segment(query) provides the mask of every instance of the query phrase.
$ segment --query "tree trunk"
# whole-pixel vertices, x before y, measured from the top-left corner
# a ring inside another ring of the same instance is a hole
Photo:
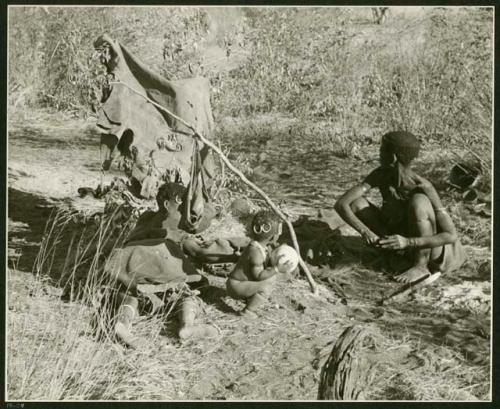
[[[373,344],[373,333],[360,326],[350,326],[340,336],[335,344],[329,357],[321,371],[320,382],[318,390],[318,400],[363,400],[367,389],[371,381],[371,376],[373,372],[373,360],[368,359],[368,354],[364,351],[369,343]]]

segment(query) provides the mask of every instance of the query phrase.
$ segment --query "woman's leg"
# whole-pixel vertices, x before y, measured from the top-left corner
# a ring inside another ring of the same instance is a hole
[[[120,292],[117,295],[117,303],[118,307],[116,313],[116,321],[114,329],[117,337],[128,346],[134,348],[138,347],[138,342],[132,335],[130,331],[133,320],[135,318],[139,315],[138,308],[138,300],[134,297],[132,297],[124,293]]]
[[[238,256],[228,240],[223,239],[219,239],[208,242],[205,242],[196,238],[187,238],[182,243],[182,247],[185,254],[202,263],[225,263],[237,261]]]
[[[408,224],[409,222],[408,230],[410,237],[421,237],[436,235],[436,223],[434,210],[427,196],[421,193],[417,193],[412,196],[409,203]],[[411,282],[417,280],[425,275],[429,274],[428,265],[429,261],[436,259],[441,255],[442,247],[433,248],[416,249],[414,253],[413,267],[395,278],[402,282]]]
[[[426,195],[418,192],[417,194],[413,195],[409,204],[409,232],[411,236],[418,237],[432,236],[432,235],[436,234],[436,224],[435,213],[430,201]],[[430,249],[418,249],[415,254],[415,265],[428,265],[429,260],[438,258],[442,250],[441,246]]]
[[[183,300],[180,313],[180,323],[179,336],[181,339],[196,338],[206,338],[218,335],[217,329],[213,326],[201,324],[195,324],[195,319],[199,312],[199,308],[198,299],[192,295]]]

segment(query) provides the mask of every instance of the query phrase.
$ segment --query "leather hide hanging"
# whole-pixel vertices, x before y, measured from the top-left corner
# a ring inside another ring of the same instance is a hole
[[[181,182],[187,186],[191,183],[191,170],[193,163],[194,140],[189,129],[169,114],[161,110],[140,95],[146,96],[194,126],[207,138],[211,138],[214,126],[210,102],[210,87],[207,79],[200,77],[178,80],[168,80],[155,73],[146,66],[121,44],[112,40],[109,36],[103,35],[96,40],[93,46],[103,52],[103,62],[114,82],[106,94],[106,98],[98,114],[97,127],[102,131],[101,152],[106,149],[109,154],[103,161],[117,154],[129,163],[128,176],[140,185],[141,197],[150,198],[163,181],[172,180],[172,174],[177,174]],[[213,158],[208,148],[200,143],[199,149],[204,176],[203,183],[209,188],[213,182],[214,168]],[[109,144],[109,136],[114,136],[115,145]],[[141,95],[134,92],[128,87],[138,91]]]
[[[191,171],[190,183],[184,200],[182,228],[190,233],[196,233],[205,230],[208,226],[211,219],[215,216],[215,212],[210,203],[210,199],[205,184],[206,173],[203,167],[200,151],[198,145],[199,143],[196,139],[193,148],[193,159]]]

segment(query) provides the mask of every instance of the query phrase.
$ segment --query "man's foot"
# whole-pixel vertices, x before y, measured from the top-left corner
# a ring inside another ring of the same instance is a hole
[[[426,266],[414,266],[409,269],[403,273],[394,277],[395,280],[402,283],[411,283],[416,281],[431,274],[429,270]]]
[[[201,324],[200,325],[186,326],[182,328],[179,332],[179,337],[183,340],[190,339],[213,338],[219,336],[219,332],[214,326]]]
[[[246,308],[241,311],[240,312],[240,316],[250,319],[253,319],[257,318],[257,314],[253,311]]]
[[[133,349],[137,349],[140,345],[140,344],[139,340],[130,333],[130,330],[128,326],[121,322],[118,322],[115,326],[115,333],[118,339],[124,343],[127,346]]]

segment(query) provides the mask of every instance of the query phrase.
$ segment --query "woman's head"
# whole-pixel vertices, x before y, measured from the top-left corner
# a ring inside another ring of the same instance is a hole
[[[273,239],[273,236],[279,237],[282,232],[282,225],[281,221],[275,213],[271,211],[258,211],[253,218],[251,225],[252,234],[256,240],[269,240]]]
[[[380,151],[380,162],[383,167],[391,166],[396,160],[405,166],[407,166],[418,156],[420,148],[420,143],[416,137],[416,136],[409,132],[403,131],[396,131],[390,132],[382,136]]]
[[[187,190],[182,184],[173,182],[169,182],[162,185],[159,189],[156,198],[158,206],[160,210],[167,210],[170,206],[174,205],[178,207],[181,205]]]

